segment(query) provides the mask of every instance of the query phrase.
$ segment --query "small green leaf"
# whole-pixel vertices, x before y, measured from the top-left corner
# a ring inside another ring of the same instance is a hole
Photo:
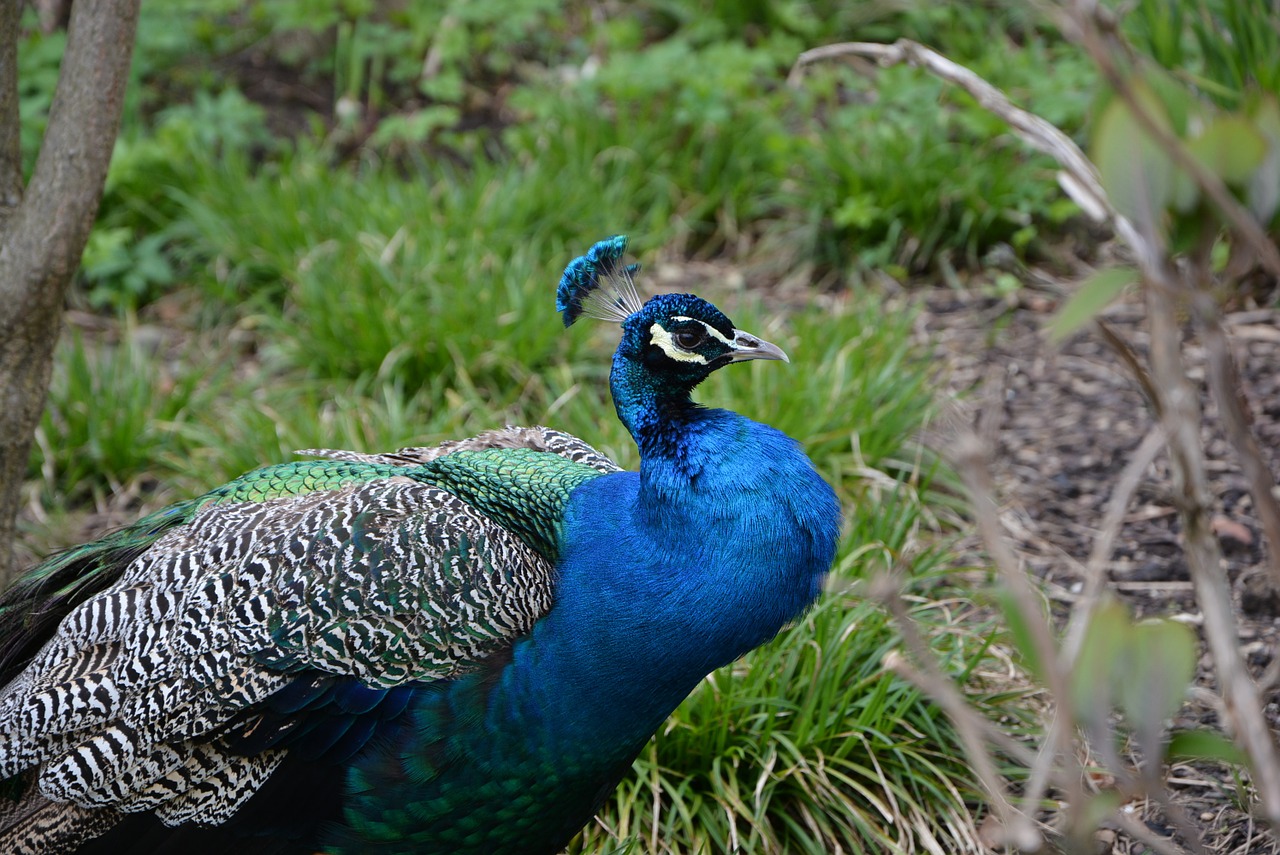
[[[1115,700],[1116,684],[1122,674],[1126,649],[1128,645],[1131,623],[1127,609],[1119,601],[1109,600],[1099,605],[1090,619],[1079,653],[1073,665],[1069,683],[1071,701],[1078,720],[1083,723],[1099,722],[1109,715]]]
[[[1080,827],[1093,829],[1100,826],[1123,804],[1123,800],[1119,792],[1113,788],[1101,790],[1092,796],[1086,798],[1080,817]]]
[[[871,194],[859,194],[847,197],[832,214],[832,220],[837,227],[863,230],[871,227],[883,213],[883,209],[875,203],[875,197]]]
[[[1220,115],[1213,118],[1199,135],[1187,143],[1188,150],[1198,161],[1228,184],[1243,185],[1262,162],[1267,152],[1267,140],[1253,123],[1241,116],[1229,115]]]
[[[1019,607],[1016,598],[1003,587],[997,593],[997,598],[1017,651],[1021,654],[1022,661],[1034,678],[1042,684],[1046,683],[1045,677],[1046,673],[1045,664],[1040,660],[1031,627]]]
[[[1137,728],[1145,725],[1153,727],[1175,713],[1182,704],[1188,686],[1194,677],[1198,656],[1195,634],[1186,626],[1174,621],[1162,619],[1141,622],[1131,632],[1126,678],[1120,684],[1120,700],[1124,711]]]
[[[1185,136],[1192,119],[1202,110],[1202,104],[1185,83],[1163,68],[1149,67],[1144,70],[1141,81],[1142,85],[1136,92],[1145,102],[1158,103],[1164,115],[1168,119],[1169,127],[1179,138]]]
[[[1096,124],[1091,147],[1091,156],[1098,168],[1102,183],[1115,209],[1144,233],[1154,232],[1161,227],[1165,210],[1174,194],[1176,173],[1169,157],[1148,137],[1123,101],[1117,98],[1107,105]],[[1143,99],[1145,108],[1163,125],[1168,126],[1161,103],[1147,92]]]
[[[1220,732],[1201,729],[1174,732],[1168,745],[1167,754],[1170,759],[1197,760],[1214,760],[1230,764],[1244,766],[1247,762],[1247,756],[1236,744]]]
[[[1250,209],[1264,225],[1269,223],[1280,204],[1280,108],[1275,97],[1269,95],[1259,99],[1250,111],[1254,124],[1267,143],[1268,150],[1261,164],[1249,179],[1246,188],[1246,200]]]
[[[1120,296],[1124,289],[1139,280],[1138,270],[1128,267],[1118,267],[1098,271],[1083,282],[1059,309],[1048,324],[1049,340],[1056,344],[1080,329]]]

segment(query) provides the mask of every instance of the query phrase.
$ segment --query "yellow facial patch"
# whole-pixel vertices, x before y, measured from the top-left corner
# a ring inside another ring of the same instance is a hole
[[[659,323],[655,322],[650,326],[651,342],[662,350],[666,355],[675,360],[685,362],[707,364],[707,360],[699,354],[683,350],[676,345],[670,333]]]

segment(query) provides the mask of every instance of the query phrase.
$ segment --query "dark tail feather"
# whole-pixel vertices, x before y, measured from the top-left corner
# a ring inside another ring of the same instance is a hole
[[[34,853],[71,852],[85,842],[101,834],[116,824],[123,817],[118,811],[108,808],[91,809],[68,803],[51,802],[39,794],[34,785],[34,776],[31,776],[25,791],[16,802],[0,796],[0,851],[7,853]]]

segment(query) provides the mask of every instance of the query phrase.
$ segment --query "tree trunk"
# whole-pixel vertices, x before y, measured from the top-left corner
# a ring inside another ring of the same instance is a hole
[[[34,0],[41,29],[46,34],[54,32],[68,26],[71,4],[71,0]]]
[[[21,3],[0,0],[0,590],[11,580],[16,515],[27,468],[33,432],[43,411],[66,290],[76,269],[95,218],[120,121],[138,15],[140,0],[91,0],[72,4],[67,44],[45,134],[30,184],[23,190],[19,144],[16,58]]]

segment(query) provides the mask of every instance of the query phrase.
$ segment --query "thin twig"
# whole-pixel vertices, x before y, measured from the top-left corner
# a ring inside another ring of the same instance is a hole
[[[1150,374],[1142,364],[1138,356],[1129,343],[1111,328],[1106,322],[1099,318],[1095,318],[1094,324],[1104,340],[1121,359],[1125,364],[1138,384],[1148,405],[1158,417],[1159,397],[1154,387]]]
[[[1141,481],[1143,474],[1164,445],[1163,431],[1158,424],[1149,431],[1133,454],[1122,473],[1108,502],[1099,533],[1095,539],[1086,567],[1087,576],[1084,582],[1081,599],[1072,611],[1062,650],[1066,663],[1074,663],[1084,640],[1084,633],[1090,618],[1105,589],[1107,563],[1113,550],[1115,541],[1123,524],[1128,506]]]
[[[996,567],[1006,591],[1012,596],[1014,605],[1030,633],[1033,653],[1042,665],[1042,676],[1057,706],[1056,715],[1061,724],[1050,731],[1056,738],[1050,749],[1059,756],[1073,756],[1072,736],[1074,729],[1074,718],[1067,700],[1070,696],[1066,673],[1034,589],[1026,574],[1020,566],[1000,528],[990,473],[988,445],[970,432],[960,437],[955,446],[955,456],[959,472],[968,492],[981,538]],[[1063,784],[1068,804],[1081,805],[1084,796],[1080,775],[1067,775]]]
[[[1280,756],[1262,712],[1263,705],[1239,651],[1239,637],[1227,576],[1222,572],[1220,550],[1209,525],[1208,494],[1199,435],[1199,407],[1182,362],[1179,333],[1173,307],[1167,291],[1148,282],[1146,300],[1151,336],[1151,359],[1154,382],[1162,401],[1162,421],[1168,440],[1174,499],[1180,511],[1189,569],[1203,617],[1205,639],[1212,654],[1228,720],[1251,763],[1264,812],[1273,821],[1280,821]]]
[[[1221,320],[1221,311],[1213,297],[1201,288],[1192,298],[1193,313],[1207,356],[1207,381],[1215,399],[1226,436],[1238,460],[1256,509],[1259,523],[1269,551],[1267,563],[1275,586],[1280,586],[1280,506],[1274,493],[1275,481],[1250,428],[1246,402],[1242,399],[1240,379]],[[1208,272],[1203,270],[1197,276],[1203,283]]]
[[[1026,765],[1029,770],[1024,793],[1021,800],[1023,812],[1029,815],[1039,806],[1053,782],[1055,772],[1060,771],[1056,759],[1059,745],[1070,739],[1069,731],[1064,733],[1062,729],[1071,727],[1070,719],[1055,715],[1050,725],[1048,732],[1033,762]],[[1081,769],[1077,768],[1072,771],[1079,773]],[[1077,779],[1081,776],[1076,774]]]
[[[789,76],[789,82],[796,84],[802,77],[803,69],[814,62],[847,56],[869,57],[885,65],[906,63],[923,68],[943,80],[964,89],[986,110],[1006,122],[1015,135],[1033,148],[1052,157],[1064,170],[1058,177],[1061,188],[1092,218],[1099,221],[1110,219],[1116,231],[1141,259],[1148,263],[1157,263],[1164,253],[1144,238],[1130,221],[1115,210],[1103,188],[1097,168],[1071,138],[1046,120],[1017,106],[1001,91],[969,69],[914,41],[901,39],[891,45],[876,43],[843,43],[816,48],[800,55]]]
[[[984,717],[969,706],[970,722],[985,742],[989,743],[1016,763],[1029,767],[1038,755],[1025,744],[1019,741],[1000,728],[998,724]],[[938,688],[943,684],[954,687],[954,683],[941,674],[933,677],[916,667],[905,657],[889,654],[881,664],[919,689],[932,699],[938,700]]]
[[[941,706],[953,724],[980,783],[987,792],[993,809],[1011,846],[1036,851],[1043,842],[1033,820],[1016,809],[1010,800],[1002,777],[998,772],[982,738],[982,718],[968,703],[952,681],[939,670],[934,658],[900,596],[898,584],[887,576],[880,576],[872,586],[873,596],[882,601],[894,616],[906,646],[916,664],[915,669],[896,651],[891,651],[885,658],[883,666],[909,679]]]
[[[1149,781],[1146,791],[1157,804],[1179,835],[1188,842],[1189,847],[1195,855],[1207,855],[1207,850],[1201,840],[1201,834],[1192,821],[1185,807],[1174,802],[1167,789],[1161,785],[1159,779]],[[1154,774],[1158,779],[1160,763],[1149,763],[1152,769],[1157,770]]]
[[[1157,834],[1146,825],[1135,817],[1121,810],[1113,813],[1115,825],[1130,836],[1144,844],[1152,850],[1163,855],[1187,855],[1187,850],[1180,846],[1171,839]]]
[[[891,45],[859,42],[829,45],[801,53],[791,72],[788,82],[797,83],[805,67],[816,62],[844,56],[860,56],[873,59],[886,66],[905,62],[925,69],[944,80],[960,87],[973,96],[983,108],[1005,120],[1017,134],[1036,148],[1050,155],[1072,173],[1084,177],[1084,190],[1094,197],[1094,207],[1107,208],[1106,196],[1102,189],[1096,168],[1068,136],[1046,120],[1013,104],[1004,93],[969,69],[912,40],[902,39]]]

